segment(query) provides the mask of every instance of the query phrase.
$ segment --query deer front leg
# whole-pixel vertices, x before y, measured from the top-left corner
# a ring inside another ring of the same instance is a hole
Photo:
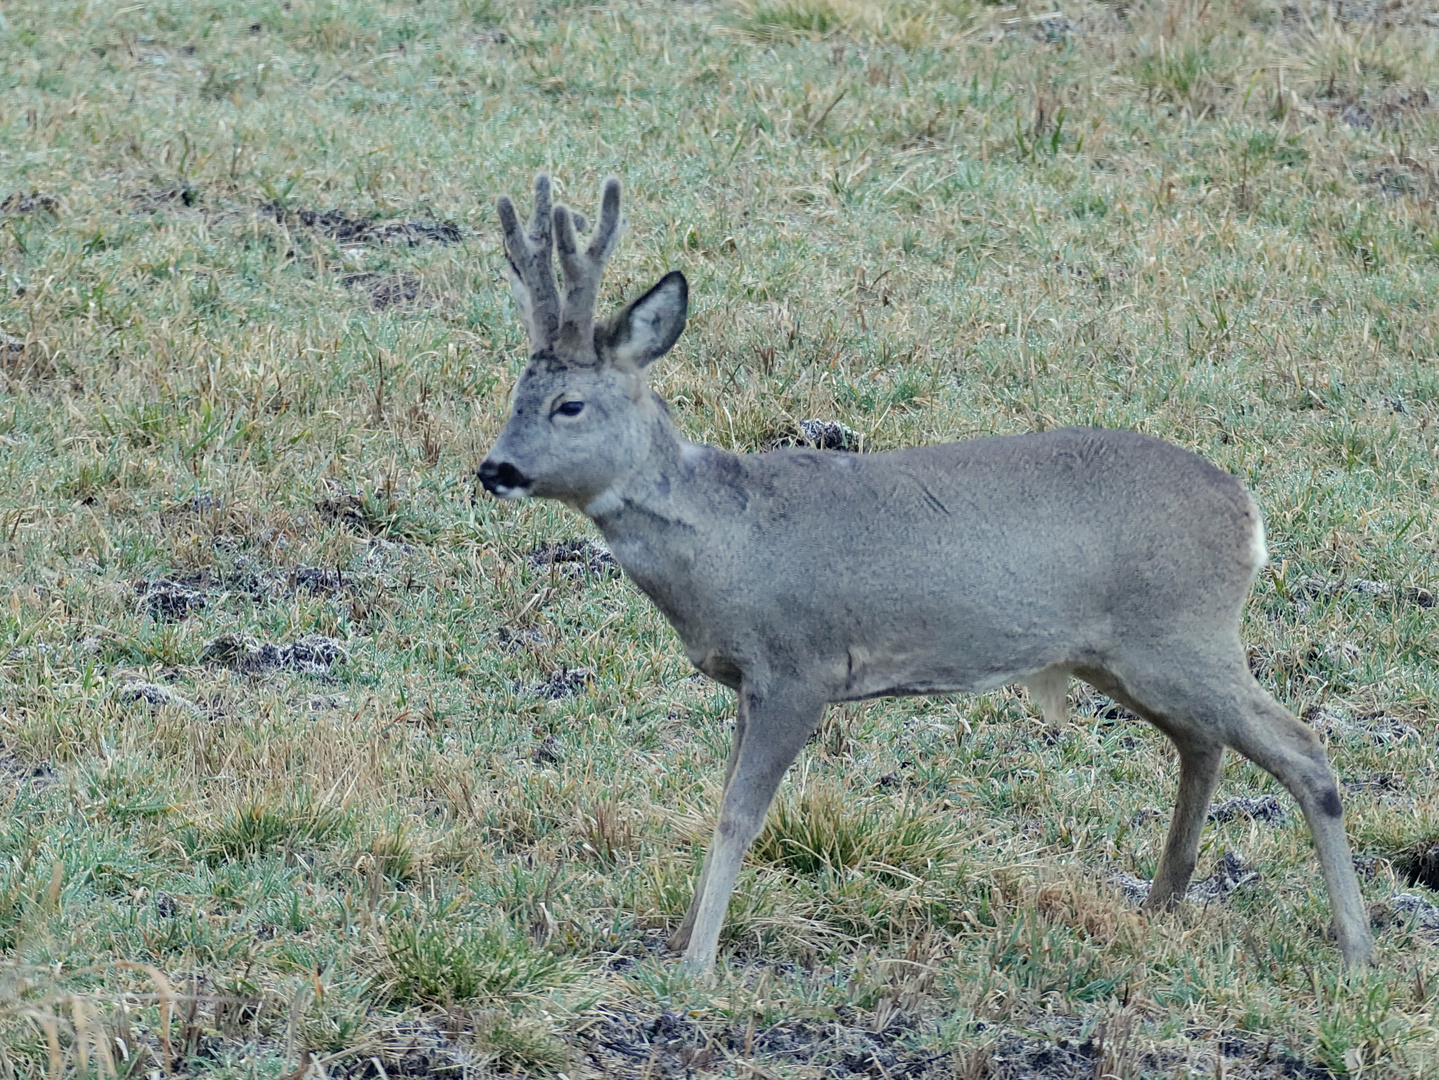
[[[713,970],[720,934],[734,884],[745,853],[762,828],[768,810],[783,775],[819,721],[825,703],[822,697],[803,685],[787,684],[764,688],[747,681],[740,688],[739,725],[716,829],[708,849],[697,895],[675,938],[689,932],[683,961],[690,974],[706,974]]]
[[[711,860],[707,857],[703,865],[700,879],[688,910],[681,924],[671,935],[668,941],[668,948],[675,952],[682,952],[688,947],[698,912],[700,899],[705,894]],[[746,711],[742,704],[736,709],[736,728],[726,767],[725,776],[722,788],[721,805],[723,805],[744,744]]]

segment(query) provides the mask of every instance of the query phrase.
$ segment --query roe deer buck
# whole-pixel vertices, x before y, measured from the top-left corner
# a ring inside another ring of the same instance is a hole
[[[1249,670],[1239,634],[1241,606],[1267,554],[1258,506],[1235,478],[1176,446],[1132,432],[1076,428],[867,455],[792,449],[743,456],[684,441],[646,378],[647,367],[673,347],[687,322],[688,286],[674,271],[605,323],[592,322],[601,273],[622,231],[619,182],[605,182],[599,221],[587,250],[577,245],[575,214],[551,201],[549,178],[540,175],[531,222],[523,229],[507,196],[497,200],[511,285],[529,334],[530,359],[515,388],[511,416],[478,473],[488,492],[505,499],[534,496],[559,500],[594,520],[621,566],[674,626],[693,665],[738,693],[737,729],[725,776],[720,814],[690,909],[669,941],[696,973],[711,970],[726,909],[745,851],[759,832],[783,774],[817,725],[826,704],[881,696],[982,691],[1014,683],[1029,684],[1051,723],[1062,723],[1069,675],[1092,684],[1162,730],[1179,749],[1180,779],[1176,810],[1146,908],[1161,909],[1182,900],[1195,867],[1199,837],[1228,746],[1272,773],[1299,802],[1317,846],[1343,960],[1368,962],[1373,946],[1344,831],[1338,789],[1317,737],[1262,689]],[[558,253],[563,294],[550,264]]]

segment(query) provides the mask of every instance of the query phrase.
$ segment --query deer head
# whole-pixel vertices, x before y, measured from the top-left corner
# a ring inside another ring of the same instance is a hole
[[[646,385],[646,371],[651,363],[671,349],[686,324],[688,297],[687,279],[675,270],[607,321],[595,325],[594,312],[602,274],[623,229],[619,180],[605,180],[599,221],[587,248],[581,249],[576,235],[585,220],[563,205],[551,205],[550,179],[543,173],[536,178],[534,209],[528,226],[522,227],[512,202],[506,195],[497,202],[511,287],[529,337],[530,359],[516,386],[509,420],[478,472],[487,491],[501,498],[550,497],[584,509],[640,467],[647,453],[655,418],[664,408]],[[556,281],[551,255],[558,254],[563,283]]]

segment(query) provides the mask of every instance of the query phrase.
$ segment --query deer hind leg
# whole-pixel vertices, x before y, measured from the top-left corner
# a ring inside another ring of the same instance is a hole
[[[1022,682],[1040,708],[1044,719],[1051,728],[1062,731],[1067,725],[1067,693],[1069,674],[1067,670],[1052,666],[1036,673]]]
[[[819,721],[824,707],[823,699],[802,686],[780,686],[765,692],[747,683],[741,687],[742,736],[733,754],[716,829],[705,859],[700,884],[689,913],[675,936],[689,932],[684,955],[685,967],[695,975],[712,971],[728,903],[746,850],[758,834],[783,775]]]
[[[1226,737],[1231,746],[1277,778],[1299,803],[1315,843],[1330,900],[1337,941],[1344,963],[1353,966],[1372,962],[1374,950],[1367,913],[1354,872],[1350,848],[1344,831],[1338,787],[1319,740],[1311,728],[1299,721],[1253,681],[1245,670],[1248,681],[1242,713]]]
[[[1221,743],[1186,739],[1179,747],[1181,766],[1179,791],[1167,841],[1144,909],[1150,911],[1164,910],[1180,902],[1185,896],[1196,865],[1200,838],[1214,789],[1221,774],[1224,747]]]
[[[1213,785],[1218,776],[1222,745],[1231,746],[1277,778],[1298,802],[1313,836],[1330,900],[1340,951],[1346,964],[1364,963],[1372,959],[1373,947],[1344,829],[1337,784],[1316,736],[1261,688],[1250,673],[1241,650],[1235,648],[1233,657],[1201,667],[1191,659],[1187,671],[1172,651],[1137,664],[1131,659],[1117,675],[1123,683],[1113,693],[1167,733],[1181,752],[1181,786],[1170,836],[1147,906],[1151,909],[1177,901],[1186,889]]]

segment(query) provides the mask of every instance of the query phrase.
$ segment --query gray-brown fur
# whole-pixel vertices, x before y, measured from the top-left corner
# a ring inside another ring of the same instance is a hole
[[[1012,683],[1028,684],[1051,723],[1062,723],[1067,679],[1080,677],[1162,729],[1179,749],[1182,777],[1173,824],[1146,907],[1156,911],[1182,900],[1195,866],[1199,836],[1227,746],[1272,772],[1298,800],[1315,838],[1345,961],[1367,962],[1373,949],[1342,826],[1337,788],[1315,734],[1267,695],[1250,674],[1239,635],[1240,611],[1265,555],[1259,509],[1236,479],[1184,450],[1134,432],[1075,429],[865,455],[794,449],[742,456],[685,442],[646,383],[645,368],[678,339],[687,311],[687,285],[674,272],[583,342],[563,337],[546,318],[530,315],[532,360],[516,387],[512,415],[479,473],[488,490],[502,497],[557,498],[593,519],[625,572],[672,622],[694,666],[738,692],[738,720],[718,821],[694,902],[670,941],[695,971],[713,966],[722,919],[745,851],[760,829],[779,781],[831,702],[887,695],[985,690]],[[501,211],[521,308],[550,293],[536,275],[549,272],[541,210],[549,190],[543,176],[536,184],[536,218],[525,238],[507,199]],[[618,184],[609,180],[594,252],[603,254],[575,272],[597,277],[618,233]],[[567,304],[594,303],[588,275],[585,288],[567,291]],[[564,233],[568,212],[556,206],[554,223]]]

